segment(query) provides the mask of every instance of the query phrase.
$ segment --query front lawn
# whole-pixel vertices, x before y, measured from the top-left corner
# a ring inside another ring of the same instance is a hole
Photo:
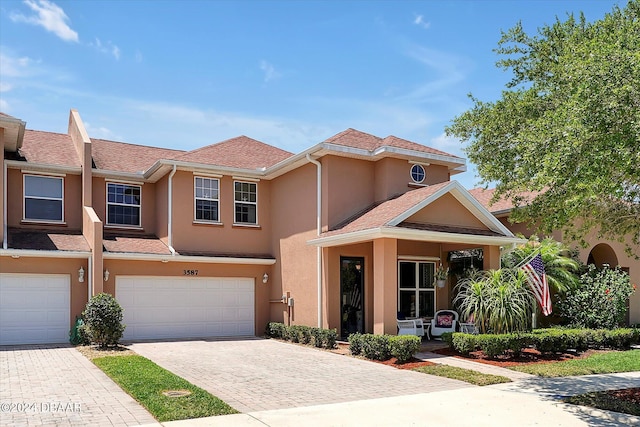
[[[196,386],[157,365],[144,357],[137,355],[126,355],[124,356],[108,356],[93,359],[93,363],[101,369],[123,389],[141,404],[160,422],[239,413],[221,400]],[[170,390],[185,390],[191,392],[189,396],[175,397],[169,397],[162,394]]]
[[[447,365],[438,364],[431,366],[424,366],[413,370],[424,373],[458,380],[480,386],[502,383],[511,382],[509,378],[502,376],[481,373],[476,371],[466,369]]]
[[[510,369],[535,375],[545,377],[577,376],[582,375],[599,374],[640,371],[640,350],[630,350],[628,351],[613,351],[594,354],[588,357],[560,362],[515,366],[508,368]]]

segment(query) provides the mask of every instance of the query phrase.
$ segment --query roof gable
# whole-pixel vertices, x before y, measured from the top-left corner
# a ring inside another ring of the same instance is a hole
[[[245,136],[241,136],[187,152],[177,157],[176,160],[220,166],[247,169],[260,169],[269,167],[292,156],[294,154]]]

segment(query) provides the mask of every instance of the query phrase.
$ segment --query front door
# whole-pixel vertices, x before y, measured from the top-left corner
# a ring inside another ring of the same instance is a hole
[[[350,334],[357,332],[364,333],[364,258],[346,257],[340,257],[341,266],[340,275],[341,293],[341,329],[340,334],[343,339],[347,339]]]

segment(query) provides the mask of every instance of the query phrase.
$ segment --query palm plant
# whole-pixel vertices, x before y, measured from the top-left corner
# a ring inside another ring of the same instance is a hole
[[[453,302],[458,308],[463,318],[473,318],[476,325],[482,333],[504,333],[528,330],[532,313],[535,307],[535,299],[526,281],[524,273],[520,270],[503,268],[499,270],[481,271],[473,274],[469,277],[461,280],[457,285],[457,295]]]
[[[557,241],[550,237],[547,237],[540,241],[537,235],[532,235],[527,243],[518,247],[502,255],[502,265],[508,268],[514,268],[538,251],[540,252],[543,262],[548,283],[551,291],[560,294],[564,294],[569,290],[574,289],[580,284],[579,275],[581,264],[574,256],[569,247]]]

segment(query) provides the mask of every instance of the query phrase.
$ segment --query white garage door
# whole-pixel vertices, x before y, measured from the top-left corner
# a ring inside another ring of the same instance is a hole
[[[127,325],[122,339],[188,338],[203,337],[248,336],[254,335],[254,280],[249,278],[194,278],[117,276],[116,281],[116,297],[123,309],[123,323]]]
[[[69,341],[70,319],[70,277],[66,275],[10,274],[0,274],[0,345],[19,344],[63,343]]]

